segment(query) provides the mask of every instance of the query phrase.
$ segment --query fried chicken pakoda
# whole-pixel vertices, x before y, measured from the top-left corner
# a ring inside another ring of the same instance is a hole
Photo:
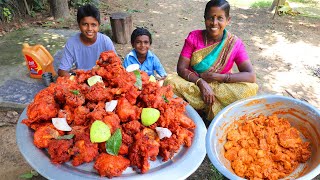
[[[240,118],[239,125],[237,129],[230,130],[227,134],[227,141],[224,145],[225,152],[224,156],[231,162],[231,166],[235,173],[239,176],[250,179],[267,179],[274,180],[286,177],[294,171],[300,163],[305,163],[311,156],[310,142],[303,142],[300,136],[300,132],[296,129],[292,127],[286,119],[280,118],[274,115],[268,117],[261,115],[258,117],[247,120],[245,116]]]
[[[158,158],[162,158],[162,161],[169,161],[182,146],[190,148],[194,134],[195,124],[185,113],[186,103],[180,98],[174,98],[171,86],[160,86],[157,82],[149,82],[149,76],[144,71],[139,71],[140,77],[133,72],[127,72],[123,67],[121,61],[113,51],[102,52],[94,68],[88,71],[80,70],[75,71],[76,75],[70,77],[59,77],[55,83],[51,83],[49,87],[39,92],[32,103],[28,107],[27,118],[22,122],[34,130],[34,145],[39,148],[47,148],[52,163],[59,164],[71,161],[72,166],[78,166],[84,163],[94,162],[94,168],[100,175],[110,178],[121,175],[130,165],[139,173],[147,173],[150,168],[149,161],[154,161]],[[111,136],[118,132],[119,139],[117,152],[110,152],[110,149],[117,149],[105,142],[94,143],[90,141],[90,130],[92,123],[98,120],[104,122],[110,129]],[[160,116],[157,122],[147,127],[141,123],[141,112],[143,108],[157,108],[160,112]],[[67,124],[71,127],[71,131],[61,131],[55,128],[51,122],[56,117],[66,119]],[[166,128],[173,135],[160,138],[156,131],[157,127]],[[100,76],[103,82],[98,82],[90,86],[87,82],[91,76]],[[106,103],[112,100],[117,100],[117,104],[114,110],[106,110]],[[292,142],[288,139],[283,139],[283,143]],[[305,158],[305,152],[302,156],[296,157],[301,159]],[[281,136],[286,137],[286,132]],[[136,84],[139,79],[140,85]]]

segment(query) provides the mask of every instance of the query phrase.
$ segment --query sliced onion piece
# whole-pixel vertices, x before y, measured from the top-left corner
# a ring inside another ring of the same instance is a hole
[[[132,72],[136,70],[139,70],[139,66],[140,68],[139,64],[132,64],[128,66],[127,65],[126,71],[128,72]]]
[[[118,101],[119,100],[111,100],[110,102],[106,102],[105,105],[105,109],[107,112],[111,112],[116,108]]]
[[[169,138],[171,137],[172,133],[169,129],[160,127],[157,127],[155,128],[158,135],[160,139],[162,139],[166,137]]]
[[[52,123],[56,129],[57,128],[58,130],[65,131],[71,131],[72,129],[68,124],[66,120],[66,118],[52,118]]]

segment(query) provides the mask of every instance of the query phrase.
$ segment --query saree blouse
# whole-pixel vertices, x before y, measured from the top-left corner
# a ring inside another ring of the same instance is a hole
[[[191,60],[193,52],[200,50],[209,46],[210,46],[210,44],[206,46],[202,34],[203,30],[196,30],[191,32],[190,32],[188,36],[185,40],[185,42],[180,55]],[[244,45],[241,39],[237,38],[230,56],[225,67],[222,69],[221,74],[230,73],[231,70],[234,63],[238,65],[247,60],[249,60],[249,58]]]

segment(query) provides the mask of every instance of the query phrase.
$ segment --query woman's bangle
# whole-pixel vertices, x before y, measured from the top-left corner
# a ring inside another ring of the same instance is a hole
[[[195,72],[190,72],[187,77],[187,80],[190,81],[189,77],[191,77],[189,76]]]
[[[197,83],[203,78],[199,78],[197,79],[195,84],[198,86]]]

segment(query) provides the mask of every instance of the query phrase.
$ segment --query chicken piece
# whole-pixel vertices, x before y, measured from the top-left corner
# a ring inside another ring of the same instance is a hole
[[[75,142],[81,140],[90,141],[90,136],[89,131],[90,131],[88,126],[72,126],[72,129],[69,134],[74,134],[74,140]]]
[[[75,78],[74,80],[80,84],[85,84],[88,78],[89,78],[94,75],[92,73],[89,69],[89,71],[86,71],[81,69],[77,69],[74,71],[76,74]]]
[[[122,129],[121,128],[122,138],[122,143],[128,146],[130,146],[133,142],[133,134],[132,136],[125,133],[126,132]]]
[[[128,154],[128,151],[129,147],[127,145],[123,144],[121,144],[119,151],[119,155],[123,155],[123,156]]]
[[[240,138],[241,140],[241,136],[238,130],[232,130],[228,132],[227,135],[227,140],[233,141],[237,142]]]
[[[96,105],[96,106],[93,111],[88,114],[87,117],[87,118],[91,119],[91,122],[94,122],[96,120],[101,120],[105,117],[103,116],[107,116],[107,113],[105,109],[105,103],[101,101]]]
[[[247,167],[244,163],[244,162],[238,159],[234,160],[232,163],[231,161],[231,166],[234,170],[237,175],[241,177],[244,177],[245,173],[246,173]]]
[[[111,133],[113,134],[119,127],[120,129],[120,120],[117,114],[116,114],[112,112],[107,112],[106,116],[103,117],[102,121],[106,124],[111,128]]]
[[[119,117],[122,123],[123,122],[127,122],[132,120],[136,120],[140,119],[141,109],[136,106],[131,105],[127,99],[123,97],[119,99],[118,98],[118,103],[117,105],[116,112]]]
[[[94,164],[94,167],[102,177],[105,176],[106,176],[109,178],[120,176],[125,169],[130,165],[130,161],[126,158],[122,156],[119,155],[117,156],[110,155],[105,153],[101,153],[98,157]]]
[[[22,123],[25,123],[27,125],[35,122],[44,121],[51,121],[52,118],[57,117],[57,116],[59,109],[59,105],[55,102],[54,97],[50,94],[49,94],[43,98],[33,102],[28,106],[27,112],[28,120],[27,120]]]
[[[184,128],[190,129],[194,129],[196,126],[194,122],[192,121],[194,120],[192,120],[184,114],[180,113],[178,117],[177,118],[180,122],[180,126]]]
[[[48,152],[52,163],[57,164],[61,164],[70,160],[71,155],[69,152],[71,149],[73,144],[73,140],[72,139],[70,140],[51,140],[48,145]]]
[[[85,98],[90,101],[94,102],[105,101],[109,101],[113,99],[113,95],[115,94],[114,89],[110,88],[106,88],[104,84],[105,83],[99,82],[90,87],[89,91],[86,93]]]
[[[282,132],[281,132],[278,134],[279,144],[285,148],[296,148],[302,144],[302,141],[300,137],[299,131],[294,128],[290,128],[286,130]]]
[[[73,122],[74,118],[74,108],[71,107],[67,105],[65,105],[64,108],[59,110],[58,115],[59,118],[66,118],[68,124],[71,124]]]
[[[132,120],[134,121],[130,121],[124,124],[122,124],[123,130],[127,133],[125,134],[132,135],[136,135],[134,134],[139,133],[142,128],[142,124],[138,121],[136,120]]]
[[[164,159],[162,160],[163,162],[167,161],[173,157],[174,153],[178,152],[179,149],[182,144],[182,142],[180,142],[175,134],[174,134],[169,138],[165,138],[160,141],[160,146],[159,155]]]
[[[79,106],[82,106],[85,102],[85,97],[83,93],[78,89],[78,87],[70,89],[69,89],[65,91],[66,106],[67,105],[68,105],[75,108]]]
[[[87,121],[87,117],[90,111],[89,109],[83,106],[77,106],[79,107],[75,108],[74,113],[74,123],[72,124],[77,125],[85,125]]]
[[[233,161],[236,159],[237,159],[238,155],[237,156],[238,152],[238,151],[234,149],[230,149],[228,150],[224,153],[224,157],[230,161],[232,162]]]
[[[309,158],[310,159],[311,154],[310,143],[308,142],[303,142],[301,146],[295,149],[297,157],[297,161],[301,163],[302,163],[306,162]]]
[[[75,144],[72,151],[73,151],[74,157],[72,161],[72,165],[75,166],[81,165],[83,163],[88,163],[94,160],[95,157],[98,156],[99,152],[98,151],[98,144],[91,143],[90,141],[80,140],[78,140]]]
[[[178,128],[177,132],[176,133],[179,140],[179,141],[183,142],[186,147],[190,147],[192,142],[192,139],[194,135],[192,132],[184,128],[180,128],[182,127]]]
[[[131,105],[132,105],[136,104],[137,98],[141,93],[141,91],[140,91],[136,88],[132,88],[132,90],[126,92],[128,93],[125,94],[125,98],[128,100]]]
[[[128,156],[132,166],[136,166],[137,168],[141,170],[141,173],[145,173],[150,169],[150,165],[148,161],[148,159],[155,160],[157,155],[158,155],[159,151],[160,144],[155,140],[153,139],[149,139],[149,137],[140,132],[141,133],[136,134],[135,136],[135,140],[129,150]]]
[[[57,138],[59,136],[59,132],[52,127],[52,125],[48,126],[43,126],[37,129],[34,134],[34,143],[36,147],[41,148],[47,148],[51,139]]]

